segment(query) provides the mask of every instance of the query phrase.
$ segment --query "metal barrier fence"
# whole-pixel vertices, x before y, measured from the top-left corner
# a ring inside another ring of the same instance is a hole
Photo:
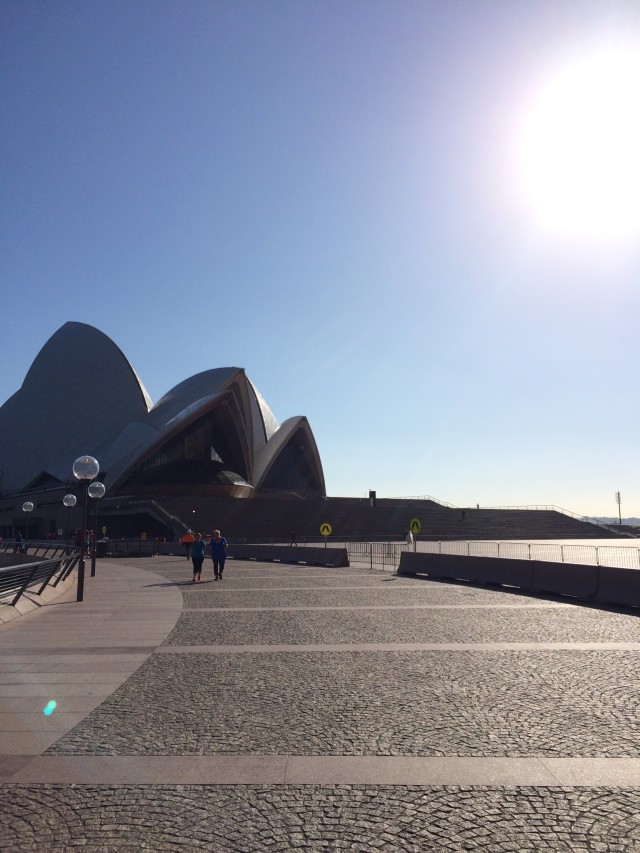
[[[479,541],[445,541],[441,542],[417,541],[412,547],[402,542],[334,541],[329,543],[321,542],[319,546],[342,547],[347,549],[350,562],[378,568],[394,570],[399,567],[401,551],[414,550],[421,552],[468,556],[481,556],[605,566],[640,569],[640,546],[596,546],[581,544],[541,542]],[[175,554],[183,555],[181,543],[173,543],[169,546],[152,540],[137,540],[99,540],[96,544],[98,557],[145,557],[167,552],[167,547],[172,548]]]
[[[598,546],[541,542],[526,543],[522,542],[459,541],[439,542],[417,541],[414,549],[419,552],[466,556],[480,556],[543,561],[640,569],[640,547],[628,546]],[[359,542],[346,542],[350,562],[367,563],[370,567],[397,568],[403,550],[409,550],[410,546],[403,543]]]
[[[539,542],[524,543],[518,542],[498,542],[471,541],[467,542],[416,542],[416,550],[420,552],[509,558],[591,565],[598,565],[640,569],[640,547],[630,546],[611,546]]]
[[[14,540],[5,540],[0,545],[0,554],[15,554],[19,553],[31,557],[40,557],[44,559],[55,558],[70,553],[77,548],[74,544],[69,545],[65,542],[56,540],[46,540],[42,541],[34,540],[24,541],[18,546]]]
[[[371,568],[380,566],[383,570],[387,567],[395,570],[399,564],[401,550],[406,550],[408,546],[397,543],[373,542],[349,542],[344,544],[346,546],[350,562],[367,563]]]
[[[117,540],[99,540],[96,544],[97,557],[108,557],[112,558],[129,557],[143,557],[154,556],[159,553],[159,545],[154,539],[144,540],[137,539],[131,540]],[[182,547],[179,543],[175,543],[176,552],[179,552]]]

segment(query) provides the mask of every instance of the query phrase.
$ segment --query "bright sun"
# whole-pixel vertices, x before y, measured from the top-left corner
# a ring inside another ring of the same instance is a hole
[[[539,224],[555,233],[606,242],[640,235],[640,45],[595,50],[557,68],[534,94],[528,105],[520,130],[518,170],[523,181],[527,202]]]

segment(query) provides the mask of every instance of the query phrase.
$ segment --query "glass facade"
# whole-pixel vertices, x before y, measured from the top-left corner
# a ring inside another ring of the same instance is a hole
[[[185,483],[207,483],[223,485],[236,484],[248,485],[249,475],[246,454],[232,407],[227,403],[223,403],[180,431],[172,438],[149,454],[127,479],[127,483],[131,486]]]

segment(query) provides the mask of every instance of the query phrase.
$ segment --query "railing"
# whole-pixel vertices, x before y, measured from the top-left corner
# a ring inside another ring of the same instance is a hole
[[[68,556],[54,559],[36,561],[0,568],[0,599],[11,598],[10,605],[14,607],[22,595],[29,590],[34,590],[36,595],[41,595],[48,585],[55,587],[69,576],[79,560],[80,554],[76,553]]]
[[[515,559],[527,559],[543,561],[575,563],[589,565],[598,565],[640,569],[640,547],[628,546],[600,546],[538,542],[525,543],[513,542],[470,542],[418,542],[416,549],[422,552],[510,558]]]
[[[298,539],[298,545],[315,545],[319,547],[346,548],[351,562],[386,569],[398,568],[401,552],[408,550],[422,552],[466,556],[480,556],[606,566],[640,569],[640,547],[629,545],[620,546],[571,544],[544,542],[476,541],[416,541],[413,546],[397,541],[353,541],[342,539],[326,540],[310,537],[305,541]],[[114,558],[155,556],[168,551],[183,557],[183,549],[179,542],[166,543],[151,539],[116,540],[97,541],[97,556]],[[266,541],[262,539],[260,544],[277,544],[288,546],[286,541]],[[234,544],[257,544],[244,540],[234,540]]]
[[[555,512],[585,523],[592,524],[619,534],[621,533],[617,526],[603,522],[596,518],[578,514],[555,505],[526,505],[524,506],[500,506],[484,507],[482,509],[499,510],[536,511],[542,511]]]
[[[555,505],[517,505],[495,506],[481,506],[476,504],[477,509],[492,510],[541,511],[555,512],[583,522],[592,524],[619,534],[632,536],[619,530],[617,525],[607,523],[593,517],[578,514]],[[455,509],[463,509],[461,507],[439,499],[429,495],[421,495],[417,496],[409,496],[391,499],[395,500],[422,501],[427,500],[448,508]],[[470,504],[466,509],[471,509],[473,508]]]
[[[429,501],[437,504],[441,506],[453,509],[460,509],[457,505],[441,500],[430,495],[420,495],[416,496],[406,496],[386,498],[390,500],[415,501]],[[384,499],[380,496],[378,496],[379,499]]]
[[[640,547],[628,546],[599,546],[537,542],[525,542],[457,541],[439,542],[419,541],[414,544],[417,552],[467,556],[479,556],[605,566],[640,569]],[[370,567],[377,566],[397,568],[403,550],[414,550],[404,543],[346,542],[350,562],[369,564]]]
[[[143,540],[139,539],[127,540],[99,540],[96,544],[97,557],[102,558],[142,557],[155,556],[159,553],[159,543],[152,539]],[[181,546],[177,542],[175,545],[177,551]]]
[[[166,521],[170,522],[177,527],[186,531],[189,529],[187,523],[164,508],[157,500],[150,496],[121,495],[108,497],[103,500],[103,505],[107,505],[110,503],[126,503],[126,507],[143,506],[149,506],[160,516]]]
[[[406,550],[409,546],[400,543],[384,542],[345,542],[343,546],[347,548],[349,559],[351,563],[367,563],[372,570],[375,564],[376,567],[395,569],[398,567],[402,550]]]
[[[0,553],[4,554],[11,553],[20,553],[25,556],[47,558],[55,558],[63,555],[75,549],[76,545],[70,545],[66,542],[58,540],[49,540],[39,541],[35,540],[23,541],[19,550],[14,540],[4,540],[0,545]]]

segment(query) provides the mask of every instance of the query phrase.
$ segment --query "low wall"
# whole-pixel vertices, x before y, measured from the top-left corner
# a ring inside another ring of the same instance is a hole
[[[349,560],[346,548],[327,548],[321,547],[254,545],[236,545],[230,544],[228,550],[228,557],[233,559],[252,560],[263,562],[277,561],[282,563],[315,565],[337,567],[349,567]]]
[[[497,584],[515,587],[527,592],[544,593],[568,596],[590,602],[631,607],[640,607],[640,570],[555,562],[436,554],[415,552],[402,552],[398,575],[424,575],[436,579],[459,580],[477,584]]]

